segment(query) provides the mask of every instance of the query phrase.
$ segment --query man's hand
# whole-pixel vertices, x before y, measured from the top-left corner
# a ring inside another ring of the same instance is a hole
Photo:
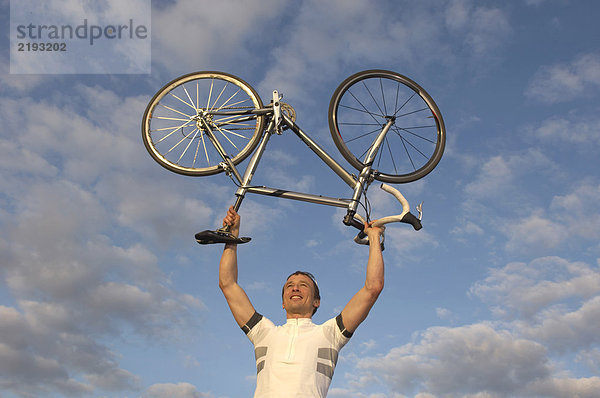
[[[231,205],[228,210],[226,215],[223,220],[223,226],[229,226],[229,232],[233,234],[233,235],[237,237],[239,236],[240,224],[241,219],[238,213],[234,209]]]
[[[363,231],[368,237],[369,245],[373,242],[375,242],[379,243],[380,241],[380,237],[383,233],[385,229],[385,226],[375,227],[373,225],[376,220],[370,222],[369,223],[365,222],[365,227]]]

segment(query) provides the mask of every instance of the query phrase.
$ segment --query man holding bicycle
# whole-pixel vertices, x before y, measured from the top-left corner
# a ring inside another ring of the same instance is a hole
[[[244,291],[237,282],[238,271],[237,264],[237,245],[230,243],[226,244],[221,258],[219,270],[219,285],[226,299],[235,320],[254,345],[257,370],[257,385],[254,397],[267,398],[322,398],[326,396],[337,361],[339,351],[349,340],[356,328],[363,322],[383,289],[384,281],[384,265],[380,242],[381,228],[366,225],[364,231],[369,239],[369,255],[367,265],[365,284],[352,298],[339,315],[320,325],[313,324],[311,318],[320,305],[320,296],[318,286],[310,273],[298,271],[288,277],[282,289],[282,306],[286,313],[286,324],[277,326],[257,312]],[[240,216],[230,207],[222,225],[228,225],[232,234],[238,237],[240,226]]]

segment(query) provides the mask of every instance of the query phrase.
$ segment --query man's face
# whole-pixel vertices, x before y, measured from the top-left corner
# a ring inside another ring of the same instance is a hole
[[[308,276],[300,274],[292,275],[286,282],[284,286],[283,301],[283,307],[289,315],[298,315],[302,317],[311,317],[313,313],[314,308],[320,305],[319,299],[314,299],[314,285],[312,281]]]

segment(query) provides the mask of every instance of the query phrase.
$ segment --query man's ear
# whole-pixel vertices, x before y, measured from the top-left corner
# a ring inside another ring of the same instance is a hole
[[[313,301],[313,305],[316,309],[317,308],[320,306],[320,299],[316,299],[314,300]]]

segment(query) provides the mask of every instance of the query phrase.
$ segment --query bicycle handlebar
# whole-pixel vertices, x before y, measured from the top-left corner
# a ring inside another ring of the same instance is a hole
[[[395,196],[402,205],[403,210],[401,214],[397,215],[384,217],[377,220],[373,223],[373,226],[381,226],[393,222],[401,222],[411,224],[415,230],[420,230],[422,226],[419,218],[415,217],[410,211],[410,206],[408,202],[402,194],[396,189],[389,185],[385,184],[381,184],[381,189]]]
[[[384,227],[386,224],[394,222],[402,222],[412,225],[414,229],[418,231],[423,227],[420,221],[420,217],[417,217],[410,212],[410,205],[403,195],[395,188],[384,183],[380,187],[385,191],[393,195],[402,205],[403,210],[401,214],[383,217],[374,221],[372,224],[373,227]],[[364,231],[365,220],[359,215],[355,214],[353,220],[348,224],[353,226],[361,231],[354,239],[356,243],[363,244],[368,244],[368,239]],[[421,204],[417,208],[421,216]],[[383,239],[382,241],[382,248],[383,246]]]

